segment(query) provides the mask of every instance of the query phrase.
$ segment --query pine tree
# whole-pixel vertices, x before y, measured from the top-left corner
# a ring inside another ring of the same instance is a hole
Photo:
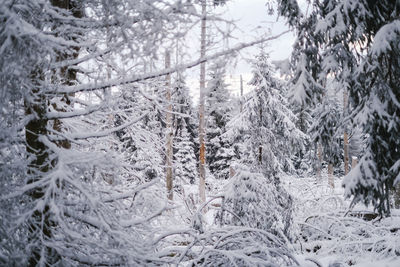
[[[207,160],[210,171],[218,179],[225,179],[229,178],[229,169],[231,165],[234,154],[232,143],[225,134],[227,124],[229,120],[232,109],[230,105],[230,98],[225,81],[225,74],[224,61],[217,61],[210,68],[210,79],[208,83],[206,107],[207,113],[207,145],[208,149]]]
[[[196,159],[193,147],[193,144],[190,139],[190,136],[187,130],[186,124],[187,123],[183,122],[183,127],[181,132],[179,136],[176,136],[176,143],[175,148],[176,146],[175,161],[175,167],[176,187],[180,187],[184,185],[190,184],[194,184],[198,176],[197,172]]]
[[[290,16],[289,23],[297,29],[297,37],[291,57],[292,75],[293,76],[289,82],[289,92],[288,94],[290,103],[295,107],[294,111],[298,119],[298,124],[303,133],[307,134],[313,119],[311,114],[316,105],[321,102],[321,98],[325,91],[323,84],[324,82],[319,75],[322,67],[322,61],[319,43],[322,35],[315,31],[318,18],[318,13],[316,9],[312,8],[310,13],[306,18],[302,15],[297,5],[296,1],[289,1],[285,3],[288,7],[292,6],[291,14],[284,12],[285,8],[281,11],[281,15]],[[304,149],[298,151],[297,162],[297,166],[306,165],[311,165],[316,170],[317,176],[320,176],[322,165],[322,156],[319,154],[322,148],[320,143],[313,143],[309,140],[306,140]],[[303,166],[302,169],[307,169],[307,166]],[[297,11],[298,12],[295,18],[293,17]]]
[[[334,187],[333,172],[333,167],[338,165],[342,160],[342,150],[340,145],[342,140],[338,134],[340,127],[341,118],[341,114],[337,99],[333,96],[326,96],[321,104],[317,106],[314,112],[315,121],[309,130],[311,134],[314,141],[320,143],[323,149],[323,158],[328,164],[328,181],[332,189]]]
[[[143,119],[134,125],[120,130],[115,133],[119,141],[117,151],[122,154],[133,169],[135,173],[134,177],[139,180],[146,181],[150,181],[161,176],[164,172],[162,168],[163,162],[163,154],[161,150],[164,136],[162,131],[165,125],[160,109],[163,104],[159,103],[154,105],[150,102],[139,92],[139,87],[122,90],[116,97],[117,101],[116,105],[116,109],[126,110],[115,115],[114,122],[116,127],[123,125],[127,122],[134,116],[143,116]],[[155,80],[152,87],[158,87],[159,81]]]
[[[249,164],[260,167],[262,173],[268,177],[274,177],[279,173],[285,171],[294,171],[293,164],[291,157],[296,148],[302,148],[306,135],[299,130],[296,126],[296,117],[289,108],[286,100],[281,93],[281,91],[284,85],[274,77],[272,66],[268,63],[268,56],[262,51],[256,58],[253,64],[253,78],[249,83],[255,87],[254,92],[249,96],[244,108],[244,114],[238,118],[237,124],[242,124],[249,137],[247,143],[247,150],[251,155],[243,157],[245,161],[251,159],[254,161]]]
[[[245,249],[248,260],[255,258],[260,261],[249,263],[243,263],[247,261],[240,260],[236,261],[240,266],[251,266],[260,264],[264,266],[279,266],[292,265],[291,260],[287,253],[288,251],[287,247],[293,236],[292,200],[289,194],[279,185],[274,181],[273,177],[266,177],[262,174],[251,170],[252,169],[242,165],[236,167],[236,174],[229,180],[224,192],[220,211],[216,214],[215,221],[221,226],[221,230],[226,229],[230,232],[225,235],[223,244],[229,245],[226,249],[235,251],[234,255],[241,255],[236,253]],[[230,233],[238,233],[238,239],[230,235]],[[223,262],[223,258],[213,260],[219,263]],[[265,239],[261,236],[269,236]],[[241,232],[240,228],[246,230]]]
[[[174,134],[176,136],[181,136],[182,132],[185,128],[189,135],[189,139],[195,152],[198,150],[198,146],[197,142],[198,134],[197,130],[198,124],[196,113],[193,106],[192,98],[189,93],[189,88],[186,84],[184,76],[179,72],[175,82],[174,80],[172,100],[174,104],[174,111],[178,114],[174,114],[173,118],[175,131]]]
[[[293,238],[292,226],[293,222],[292,214],[293,210],[291,196],[279,185],[275,184],[272,178],[268,178],[259,173],[254,172],[242,165],[237,169],[234,177],[230,180],[225,189],[224,198],[221,211],[216,217],[216,221],[224,225],[230,225],[245,226],[264,230],[272,233],[284,240]]]
[[[174,83],[173,99],[174,105],[174,129],[175,142],[174,146],[175,150],[174,154],[176,182],[178,187],[180,187],[186,184],[194,184],[198,176],[197,169],[197,163],[195,151],[197,147],[195,143],[196,137],[196,124],[194,121],[194,113],[188,88],[182,75],[178,73],[178,77]]]
[[[324,47],[323,62],[323,70],[320,75],[325,77],[330,74],[349,92],[350,117],[363,127],[364,131],[368,135],[365,152],[358,165],[345,177],[343,184],[347,198],[353,196],[352,204],[360,202],[367,204],[372,203],[375,209],[382,215],[390,215],[389,191],[399,182],[400,166],[399,162],[400,158],[398,133],[400,128],[399,113],[399,93],[397,89],[398,81],[399,64],[397,59],[400,52],[397,45],[400,33],[398,18],[400,10],[399,2],[387,0],[381,1],[356,1],[344,0],[340,1],[328,0],[323,2],[315,1],[313,6],[319,15],[319,19],[314,32],[321,35],[321,39],[313,42],[314,46],[319,45]],[[289,8],[293,1],[280,1],[279,12],[288,17],[289,22],[300,20],[299,13],[282,12]]]

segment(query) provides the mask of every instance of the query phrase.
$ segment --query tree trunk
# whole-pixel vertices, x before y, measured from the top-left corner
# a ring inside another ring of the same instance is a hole
[[[206,151],[205,146],[205,116],[204,112],[205,96],[205,61],[200,66],[200,88],[199,111],[199,141],[200,145],[199,170],[199,193],[200,200],[203,204],[206,200],[205,193],[205,155]],[[202,0],[202,10],[201,33],[201,58],[205,57],[206,51],[206,0]]]
[[[233,178],[231,177],[235,176],[236,172],[234,168],[231,166],[230,165],[229,172],[229,178]]]
[[[169,73],[166,77],[166,97],[168,104],[168,110],[166,114],[167,131],[166,142],[166,179],[167,195],[168,199],[173,200],[173,168],[172,164],[173,160],[173,137],[172,118],[172,114],[171,91],[171,76]],[[170,54],[168,50],[165,55],[165,68],[167,69],[171,67],[170,60]]]
[[[49,153],[51,153],[42,138],[48,135],[47,127],[48,119],[46,118],[47,108],[49,101],[41,91],[40,85],[40,81],[44,79],[42,70],[38,70],[32,73],[31,79],[33,86],[30,98],[25,99],[25,115],[34,115],[33,119],[29,121],[25,127],[26,148],[28,156],[33,159],[29,162],[27,173],[28,177],[27,182],[29,184],[39,181],[51,170],[57,162],[57,158],[51,162]],[[57,227],[57,222],[52,219],[50,208],[46,202],[43,209],[34,211],[29,221],[29,239],[31,253],[28,260],[29,266],[36,266],[43,263],[47,266],[52,266],[58,264],[60,257],[56,249],[48,246],[45,242],[53,238],[53,232]],[[74,85],[76,81],[77,70],[68,67],[64,67],[55,72],[55,82],[61,81],[61,84],[68,85]],[[54,7],[71,10],[74,17],[79,18],[83,17],[83,13],[82,9],[78,7],[79,3],[68,0],[52,0],[51,3]],[[77,58],[80,49],[76,47],[71,47],[75,52],[71,54],[62,51],[58,51],[56,61],[62,61]],[[34,203],[41,200],[44,196],[46,189],[45,187],[36,187],[28,193]],[[64,131],[61,120],[54,118],[53,125],[53,130],[60,133]],[[68,149],[72,146],[68,140],[57,141],[58,146]],[[61,100],[67,105],[72,105],[68,95],[63,95]],[[60,111],[66,111],[64,107],[59,107],[53,104],[54,109]]]
[[[393,192],[394,208],[396,209],[400,209],[400,183],[398,183],[394,188]]]
[[[352,165],[351,163],[352,167],[351,165],[352,169],[354,169],[358,163],[358,161],[357,157],[352,157]]]
[[[240,113],[244,112],[243,111],[243,82],[242,75],[240,75]]]
[[[334,189],[335,187],[334,181],[333,170],[333,165],[334,164],[330,163],[328,165],[328,183],[331,189]]]
[[[345,175],[347,175],[349,171],[349,150],[348,135],[346,131],[345,130],[343,137],[344,135],[344,171]]]
[[[321,178],[322,161],[322,147],[321,143],[318,143],[317,146],[317,155],[318,159],[317,170],[317,176],[320,180]]]
[[[51,166],[48,148],[40,138],[47,135],[47,125],[48,121],[46,118],[46,98],[40,93],[40,89],[34,88],[31,92],[31,97],[25,100],[25,115],[34,115],[34,119],[30,120],[25,127],[26,149],[29,158],[32,158],[28,165],[27,173],[28,177],[27,183],[30,184],[41,180],[44,175],[50,170]],[[50,220],[49,207],[46,205],[43,210],[35,210],[32,215],[29,222],[29,242],[31,246],[31,253],[29,256],[29,266],[37,266],[43,254],[49,263],[53,264],[58,261],[59,256],[56,250],[46,245],[41,241],[52,238],[52,233],[51,229],[56,225]],[[39,200],[45,195],[45,188],[41,187],[36,187],[28,193],[34,203]],[[42,79],[39,75],[32,75],[32,80],[35,85],[39,83],[35,81]]]
[[[344,148],[343,146],[344,152],[344,172],[346,176],[349,171],[349,149],[348,134],[345,126],[344,131],[343,137],[344,139]],[[343,94],[343,112],[344,118],[347,114],[348,97],[347,94],[346,89],[344,89]]]

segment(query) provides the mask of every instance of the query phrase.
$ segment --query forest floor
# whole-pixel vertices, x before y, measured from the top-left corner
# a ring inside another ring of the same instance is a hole
[[[288,176],[283,177],[282,182],[294,199],[295,207],[294,219],[298,237],[293,246],[295,251],[302,266],[328,266],[337,267],[341,266],[390,267],[400,267],[400,210],[392,210],[392,217],[383,219],[375,218],[372,208],[361,205],[357,205],[349,212],[350,201],[344,199],[344,191],[341,185],[342,177],[335,177],[335,189],[329,188],[327,174],[323,173],[319,180],[315,177],[303,178]]]
[[[377,217],[372,208],[359,204],[349,211],[350,200],[344,199],[344,190],[341,184],[343,177],[335,177],[335,188],[331,189],[328,184],[327,173],[323,172],[321,178],[307,177],[283,176],[280,181],[293,198],[294,208],[294,238],[291,249],[300,265],[304,267],[345,267],[349,266],[364,267],[400,267],[400,210],[392,210],[392,216],[388,218]],[[216,207],[211,205],[204,217],[207,227],[213,225],[216,210],[218,210],[218,201],[212,201]],[[228,181],[209,181],[212,186],[209,196],[222,194],[224,186]],[[186,193],[196,194],[197,190],[197,185],[185,189]]]

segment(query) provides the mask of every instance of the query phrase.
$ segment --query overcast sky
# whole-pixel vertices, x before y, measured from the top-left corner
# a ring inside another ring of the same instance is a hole
[[[238,39],[229,41],[229,46],[233,46],[237,42],[247,42],[259,38],[267,33],[275,35],[287,30],[288,28],[283,18],[277,19],[277,14],[270,15],[266,6],[267,0],[229,0],[226,6],[216,10],[223,12],[225,18],[235,20],[237,26],[240,30],[235,31],[234,36]],[[247,84],[251,77],[251,70],[250,66],[245,59],[252,59],[257,54],[258,48],[253,47],[241,50],[236,66],[228,66],[227,73],[227,82],[231,84],[230,89],[236,95],[239,91],[239,78],[242,74],[244,81],[245,92],[251,89]],[[271,60],[280,60],[287,59],[290,55],[292,51],[292,46],[295,38],[293,33],[288,33],[276,40],[272,41],[265,45],[265,51],[269,52]],[[199,87],[199,82],[198,77],[199,69],[195,68],[189,72],[188,83],[191,89],[195,102],[197,102]]]
[[[267,0],[232,0],[227,3],[225,17],[237,20],[236,25],[243,30],[242,32],[238,31],[234,35],[240,38],[238,41],[243,42],[254,40],[267,33],[271,32],[272,35],[278,34],[288,29],[283,19],[277,20],[276,11],[274,15],[269,14],[266,4]],[[294,39],[293,33],[289,33],[276,40],[268,43],[266,50],[270,55],[273,60],[287,59],[291,52]],[[245,50],[241,53],[246,57],[251,57],[258,52],[256,48],[250,48]]]

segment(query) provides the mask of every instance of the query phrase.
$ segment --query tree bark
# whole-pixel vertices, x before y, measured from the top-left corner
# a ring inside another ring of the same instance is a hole
[[[166,77],[166,97],[168,104],[166,116],[167,129],[166,144],[166,179],[167,195],[168,199],[173,200],[173,165],[172,167],[173,159],[173,137],[172,114],[171,91],[171,76],[169,73]],[[170,53],[168,50],[165,55],[165,68],[167,69],[171,67],[170,60]]]
[[[355,168],[358,163],[358,161],[357,157],[352,157],[352,165],[351,163],[352,167],[351,165],[352,169]]]
[[[25,127],[26,150],[29,158],[32,158],[28,165],[27,174],[28,176],[27,185],[39,181],[50,170],[51,166],[48,149],[41,139],[42,137],[47,135],[47,125],[48,121],[46,118],[46,98],[41,94],[38,81],[43,79],[39,71],[32,75],[31,80],[39,87],[31,89],[31,97],[25,100],[25,115],[34,115],[34,119],[30,120]],[[53,264],[58,261],[59,256],[56,250],[43,244],[41,240],[52,238],[52,232],[51,230],[54,225],[50,218],[49,207],[46,205],[42,211],[35,210],[32,215],[29,222],[29,234],[28,238],[31,246],[31,253],[28,261],[29,266],[36,266],[39,262],[44,253],[48,262]],[[34,203],[43,197],[45,193],[45,188],[41,187],[36,187],[28,193]]]
[[[398,183],[394,188],[393,192],[394,208],[396,209],[400,209],[400,183]]]
[[[205,116],[204,112],[205,96],[205,62],[202,62],[200,66],[200,88],[199,111],[199,141],[200,145],[199,168],[199,196],[201,203],[204,203],[206,199],[205,194],[205,158],[206,154],[205,143]],[[201,5],[202,3],[202,10],[201,33],[201,58],[205,57],[206,51],[206,0],[202,0]]]
[[[330,163],[328,165],[328,183],[331,189],[334,189],[335,187],[334,181],[333,170],[333,165],[334,164]]]
[[[349,171],[349,150],[348,135],[346,131],[345,131],[343,135],[344,139],[344,171],[345,175],[347,175]]]
[[[317,170],[317,176],[320,180],[321,176],[322,162],[322,147],[321,143],[318,143],[317,146],[317,155],[318,159]]]
[[[240,113],[244,112],[243,111],[243,82],[242,75],[240,75]]]
[[[343,146],[344,152],[344,172],[346,176],[349,171],[349,148],[348,135],[346,127],[345,126],[343,135],[344,141],[344,148]],[[348,97],[347,94],[346,89],[344,89],[343,94],[343,112],[344,118],[347,114]]]
[[[57,159],[51,161],[49,153],[51,153],[49,149],[44,143],[42,138],[48,136],[48,120],[46,116],[49,100],[41,91],[40,82],[44,80],[43,74],[43,70],[39,69],[32,72],[31,79],[33,87],[31,91],[31,97],[25,99],[25,115],[34,115],[33,119],[29,121],[25,127],[25,132],[26,148],[28,156],[33,159],[29,162],[27,173],[28,177],[27,182],[29,184],[39,181],[43,178],[45,174],[51,170],[57,162]],[[57,227],[57,222],[52,219],[50,208],[46,202],[43,209],[34,211],[29,221],[29,234],[28,238],[31,246],[31,253],[28,260],[29,266],[36,266],[42,262],[48,266],[52,266],[57,264],[61,258],[57,250],[47,245],[44,241],[53,239],[53,232]],[[66,85],[74,85],[76,81],[77,70],[67,67],[63,67],[55,72],[57,82],[60,77],[61,84]],[[83,12],[78,6],[77,2],[69,0],[52,0],[51,3],[54,7],[70,10],[74,17],[79,18],[83,16]],[[40,201],[44,196],[46,189],[45,187],[36,187],[28,193],[31,198],[32,202]],[[75,51],[72,55],[62,51],[58,51],[56,61],[62,61],[78,57],[79,48],[71,47]],[[54,118],[53,125],[53,130],[60,132],[64,131],[61,120]],[[57,142],[57,145],[64,148],[69,149],[71,145],[67,140]],[[62,101],[67,105],[71,105],[70,99],[68,94],[63,94]],[[65,111],[65,108],[56,106],[54,103],[53,108],[59,111]]]

